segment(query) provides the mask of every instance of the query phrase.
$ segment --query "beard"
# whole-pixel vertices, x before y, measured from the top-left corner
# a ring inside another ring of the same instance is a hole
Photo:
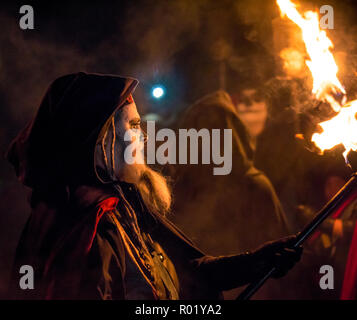
[[[169,212],[171,205],[172,200],[172,196],[171,191],[166,178],[158,172],[150,168],[144,164],[132,164],[130,165],[126,164],[122,170],[121,180],[135,185],[139,191],[144,203],[149,211],[160,214],[165,215]]]

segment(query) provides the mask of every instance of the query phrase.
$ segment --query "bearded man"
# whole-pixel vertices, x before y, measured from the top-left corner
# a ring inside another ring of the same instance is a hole
[[[145,165],[125,162],[125,151],[130,142],[124,139],[127,132],[141,132],[140,119],[132,94],[137,84],[137,80],[109,75],[87,74],[83,72],[64,76],[54,81],[46,93],[35,118],[16,138],[9,149],[8,158],[13,165],[21,182],[32,189],[31,203],[32,211],[23,232],[17,249],[10,290],[11,298],[32,299],[216,299],[221,298],[221,292],[254,281],[273,266],[277,267],[276,278],[284,275],[300,258],[301,248],[291,249],[294,237],[266,244],[254,251],[236,255],[218,257],[206,256],[164,216],[170,209],[171,195],[165,178]],[[19,270],[22,265],[31,265],[35,271],[34,290],[21,290],[19,286]]]

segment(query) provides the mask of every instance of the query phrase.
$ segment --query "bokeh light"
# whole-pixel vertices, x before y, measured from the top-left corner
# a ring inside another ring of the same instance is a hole
[[[155,86],[152,91],[152,94],[154,98],[159,99],[163,97],[165,93],[165,91],[163,87],[161,86]]]

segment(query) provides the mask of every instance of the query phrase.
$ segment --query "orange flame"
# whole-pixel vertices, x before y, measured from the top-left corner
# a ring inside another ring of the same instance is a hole
[[[339,144],[343,144],[345,150],[343,154],[346,159],[348,153],[352,150],[357,150],[357,121],[356,117],[357,109],[357,100],[348,103],[344,106],[346,93],[344,88],[337,77],[338,67],[330,50],[334,46],[325,31],[321,30],[319,24],[319,16],[317,12],[307,11],[302,15],[298,12],[295,4],[288,0],[277,0],[282,16],[286,16],[300,27],[307,52],[310,59],[305,61],[311,72],[313,79],[313,87],[312,92],[318,100],[329,103],[333,110],[338,113],[335,117],[319,124],[322,128],[324,132],[313,134],[312,140],[318,148],[322,151],[330,149]],[[340,103],[335,97],[339,95],[344,97]]]
[[[314,133],[311,140],[315,143],[316,146],[322,151],[331,149],[335,146],[341,144],[345,147],[345,151],[342,153],[347,162],[347,155],[351,150],[356,151],[357,149],[357,121],[356,117],[357,113],[357,100],[354,100],[343,106],[338,114],[330,120],[318,124],[322,127],[323,131],[322,133]]]

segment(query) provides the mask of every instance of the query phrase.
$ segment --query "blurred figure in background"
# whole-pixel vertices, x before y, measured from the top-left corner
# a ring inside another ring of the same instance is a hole
[[[253,249],[257,244],[286,235],[288,231],[285,215],[272,185],[266,176],[254,167],[253,162],[254,151],[248,131],[240,119],[229,95],[223,91],[218,91],[204,97],[188,108],[178,123],[176,128],[185,129],[195,128],[198,132],[201,128],[212,129],[231,129],[233,142],[232,149],[232,172],[227,175],[213,175],[212,165],[176,165],[169,168],[170,175],[175,182],[173,188],[174,200],[172,220],[202,248],[209,254],[221,253],[230,254],[239,250],[244,251]],[[198,160],[203,156],[199,153]],[[227,297],[234,298],[234,294]]]
[[[279,201],[271,184],[264,174],[254,167],[252,161],[254,152],[247,129],[239,118],[228,94],[222,91],[217,91],[201,99],[188,109],[179,121],[178,128],[183,129],[194,128],[198,131],[203,128],[212,129],[232,129],[233,142],[232,155],[232,172],[227,175],[213,175],[212,165],[177,165],[173,170],[175,203],[173,219],[208,252],[213,253],[223,249],[229,252],[237,250],[249,250],[255,247],[262,239],[269,240],[282,236],[287,232],[287,227],[284,214],[281,208]],[[256,234],[253,230],[259,230]],[[232,226],[231,231],[228,225]],[[221,232],[222,236],[217,235]]]

